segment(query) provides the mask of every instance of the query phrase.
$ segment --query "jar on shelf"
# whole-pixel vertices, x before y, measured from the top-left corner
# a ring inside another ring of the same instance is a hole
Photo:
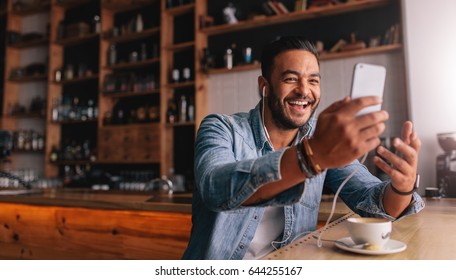
[[[117,62],[117,55],[116,46],[115,44],[111,44],[108,51],[108,64],[111,65],[111,66],[116,64]]]
[[[167,122],[170,123],[175,123],[176,121],[176,106],[173,100],[171,98],[168,102],[167,117]]]
[[[74,77],[74,69],[73,65],[69,64],[66,66],[65,73],[65,79],[68,80],[72,80]]]
[[[183,122],[187,121],[187,102],[186,97],[185,95],[181,95],[179,105],[179,122]]]

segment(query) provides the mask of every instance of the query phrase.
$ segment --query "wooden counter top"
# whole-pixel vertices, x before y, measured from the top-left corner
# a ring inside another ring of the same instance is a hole
[[[148,193],[113,191],[96,191],[85,189],[77,189],[52,189],[46,190],[41,193],[24,194],[16,195],[0,195],[0,203],[16,203],[33,205],[48,206],[75,207],[98,209],[123,210],[134,210],[149,211],[168,212],[191,213],[191,193],[176,193],[170,196],[164,193],[152,192]]]
[[[366,255],[347,252],[336,247],[332,241],[326,241],[322,242],[322,247],[317,247],[317,240],[312,236],[319,234],[323,229],[317,231],[302,237],[287,246],[269,254],[263,259],[276,260],[304,259],[311,260],[364,260],[368,259],[381,260],[396,260],[400,259],[417,260],[452,260],[456,259],[456,199],[443,198],[441,199],[425,199],[426,207],[419,213],[405,217],[394,222],[391,239],[405,243],[407,247],[405,251],[393,254],[379,255]],[[351,213],[331,223],[323,233],[322,239],[336,240],[348,236],[348,232],[345,225],[347,216],[356,215]]]
[[[191,227],[191,193],[177,193],[170,197],[162,193],[133,193],[110,191],[94,191],[83,189],[51,189],[41,193],[14,195],[0,195],[0,259],[180,259],[188,243]]]

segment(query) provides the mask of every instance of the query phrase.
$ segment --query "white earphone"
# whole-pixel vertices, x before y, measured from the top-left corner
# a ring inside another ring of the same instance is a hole
[[[263,88],[262,95],[264,99],[265,96],[265,85]]]

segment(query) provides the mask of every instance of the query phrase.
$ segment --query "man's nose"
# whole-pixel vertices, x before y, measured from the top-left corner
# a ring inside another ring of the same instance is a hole
[[[311,92],[310,89],[309,85],[305,82],[307,81],[300,80],[298,84],[298,85],[297,89],[299,93],[305,97],[309,96]]]

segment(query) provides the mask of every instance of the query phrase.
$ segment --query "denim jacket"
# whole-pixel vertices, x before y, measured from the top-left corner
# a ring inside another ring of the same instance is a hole
[[[263,185],[281,179],[280,170],[280,162],[286,147],[276,152],[267,140],[262,124],[259,104],[248,113],[238,113],[230,116],[213,114],[206,117],[202,122],[198,131],[195,150],[195,177],[196,185],[193,197],[191,238],[182,259],[243,259],[264,212],[265,206],[284,206],[284,231],[280,247],[285,246],[305,233],[316,230],[318,214],[323,187],[327,187],[335,193],[344,179],[357,169],[356,173],[343,188],[339,195],[349,208],[362,216],[385,217],[393,221],[394,218],[385,213],[382,203],[383,191],[388,182],[383,182],[369,172],[365,166],[356,161],[342,168],[330,169],[287,190],[270,200],[256,206],[245,206],[241,204]],[[424,206],[421,197],[414,192],[412,201],[401,217],[419,212]],[[314,118],[299,130],[295,143],[312,134],[315,120]]]

